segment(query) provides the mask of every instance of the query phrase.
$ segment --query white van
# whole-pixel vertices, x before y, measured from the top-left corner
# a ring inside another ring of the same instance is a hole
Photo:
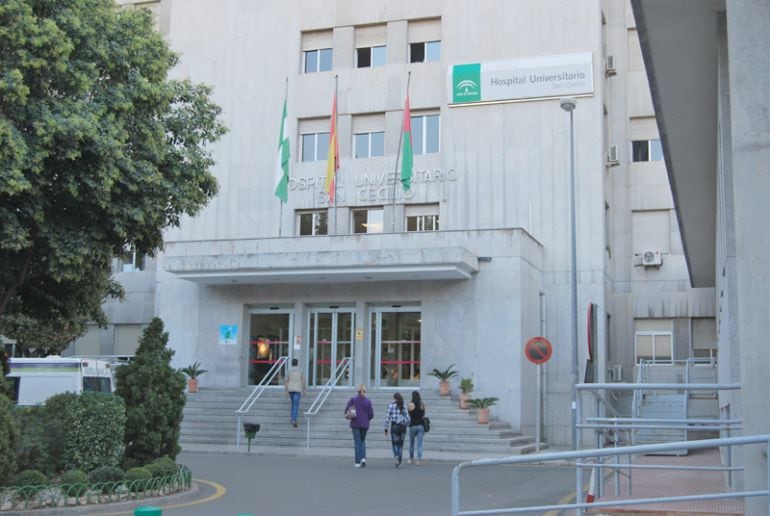
[[[92,358],[51,356],[43,358],[13,358],[9,359],[10,371],[8,378],[12,381],[14,402],[20,405],[41,405],[51,396],[66,392],[71,392],[77,394],[84,392],[114,392],[114,383],[112,367],[108,361]]]

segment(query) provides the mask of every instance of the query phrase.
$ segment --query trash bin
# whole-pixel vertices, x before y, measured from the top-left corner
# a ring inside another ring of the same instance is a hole
[[[243,423],[244,432],[246,437],[248,440],[248,446],[247,451],[251,452],[250,451],[251,440],[255,437],[256,433],[260,430],[260,425],[256,423]]]

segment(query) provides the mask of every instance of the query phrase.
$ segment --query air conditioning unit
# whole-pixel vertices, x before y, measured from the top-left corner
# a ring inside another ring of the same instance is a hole
[[[605,63],[605,72],[606,76],[612,76],[617,74],[615,55],[607,55]]]
[[[606,155],[606,163],[609,165],[615,165],[619,163],[619,153],[617,145],[613,145],[609,147],[609,151]]]
[[[645,267],[658,267],[662,265],[662,257],[659,251],[653,251],[649,250],[642,253],[642,265]]]

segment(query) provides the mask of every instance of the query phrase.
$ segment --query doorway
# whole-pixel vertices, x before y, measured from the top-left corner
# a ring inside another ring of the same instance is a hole
[[[324,386],[343,359],[349,356],[352,360],[355,314],[352,307],[325,307],[311,309],[309,316],[309,326],[307,334],[309,338],[308,357],[308,384],[312,386]],[[347,369],[344,377],[338,382],[338,386],[348,386],[352,385],[351,367]]]
[[[285,356],[291,358],[291,349],[290,345],[293,314],[289,312],[277,312],[271,309],[252,311],[250,315],[250,333],[248,349],[247,385],[258,385],[280,357]],[[282,385],[284,380],[282,370],[270,383],[270,385]]]
[[[371,339],[371,365],[370,378],[371,386],[375,388],[384,387],[419,387],[421,372],[421,314],[419,306],[391,306],[372,309],[370,317]]]

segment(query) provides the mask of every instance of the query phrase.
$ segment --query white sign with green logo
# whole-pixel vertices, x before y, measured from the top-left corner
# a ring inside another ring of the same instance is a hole
[[[485,102],[507,101],[589,94],[593,94],[593,75],[592,52],[578,53],[452,65],[448,71],[451,104],[463,104]]]

